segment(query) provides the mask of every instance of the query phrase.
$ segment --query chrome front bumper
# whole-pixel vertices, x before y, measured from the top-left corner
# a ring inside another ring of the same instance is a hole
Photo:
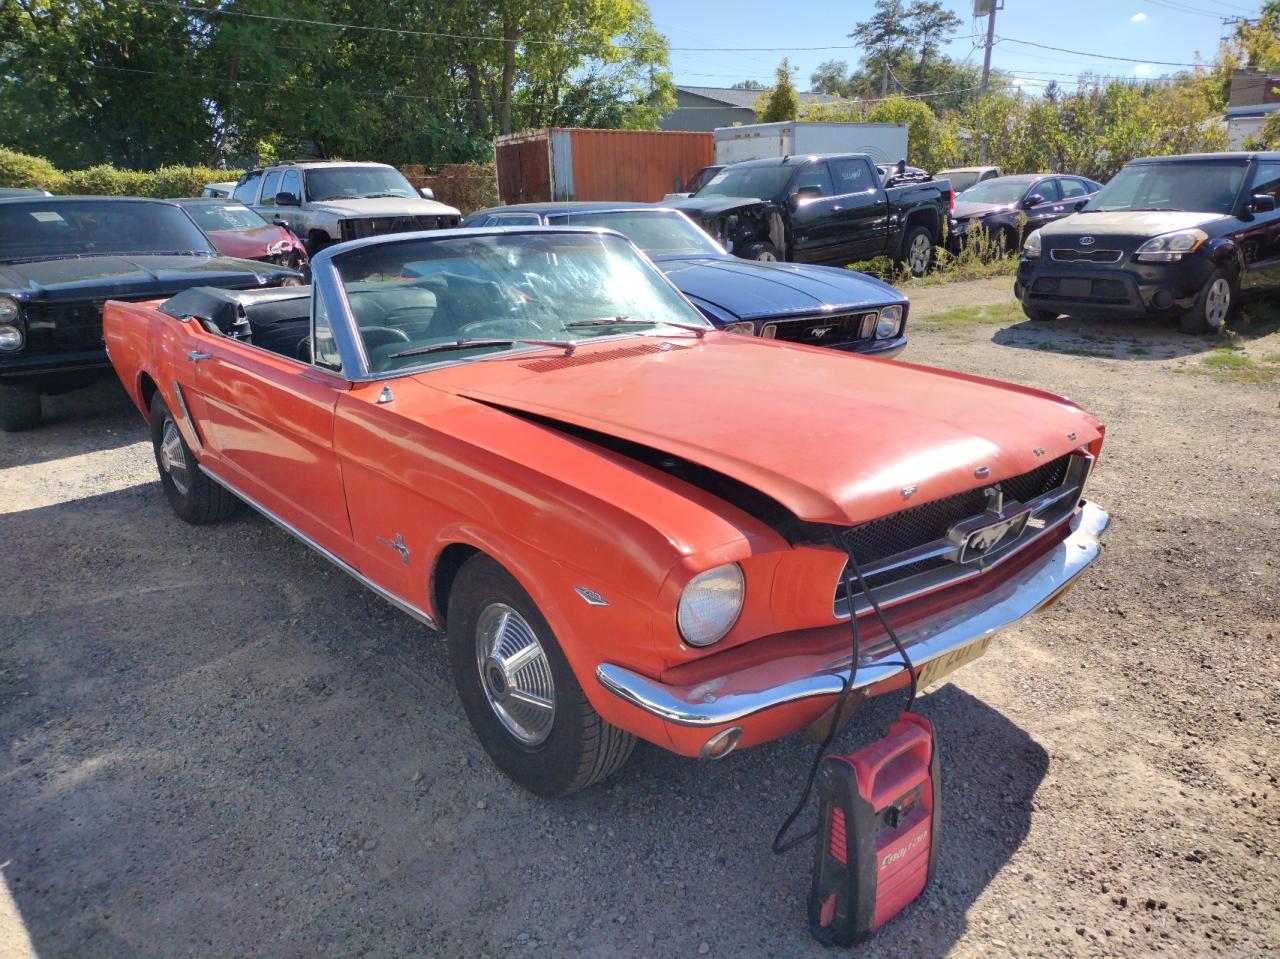
[[[668,722],[691,727],[713,727],[734,723],[764,710],[812,698],[839,695],[850,671],[850,656],[824,663],[809,655],[782,658],[692,686],[674,686],[657,682],[621,666],[605,663],[596,667],[596,680],[614,695]],[[898,634],[917,670],[945,657],[960,664],[982,651],[994,634],[1054,600],[1100,553],[1100,537],[1111,519],[1105,510],[1088,501],[1070,521],[1071,533],[1043,559],[1001,583],[998,588]],[[854,689],[865,689],[894,678],[905,670],[894,647],[885,641],[864,653],[854,680]],[[934,672],[940,678],[948,669]]]

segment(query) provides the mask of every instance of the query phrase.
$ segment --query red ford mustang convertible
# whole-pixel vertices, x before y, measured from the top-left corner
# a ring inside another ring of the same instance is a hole
[[[1082,494],[1103,440],[1099,421],[1061,397],[954,373],[714,331],[633,245],[615,233],[587,228],[451,230],[383,237],[337,245],[314,258],[314,287],[244,292],[194,288],[159,304],[107,303],[104,333],[116,371],[150,424],[163,487],[176,514],[190,523],[212,523],[247,502],[395,605],[446,632],[453,673],[468,717],[494,762],[515,781],[542,795],[563,795],[597,782],[623,764],[637,736],[683,755],[712,758],[801,730],[829,714],[851,674],[850,615],[861,623],[860,656],[851,687],[869,696],[903,687],[910,677],[883,624],[891,625],[923,687],[984,652],[995,632],[1054,600],[1096,556],[1108,516]]]

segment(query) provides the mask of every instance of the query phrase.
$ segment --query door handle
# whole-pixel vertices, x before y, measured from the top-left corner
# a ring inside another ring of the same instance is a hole
[[[199,363],[198,362],[212,358],[212,354],[201,352],[197,350],[193,350],[186,353],[186,358],[190,361]]]

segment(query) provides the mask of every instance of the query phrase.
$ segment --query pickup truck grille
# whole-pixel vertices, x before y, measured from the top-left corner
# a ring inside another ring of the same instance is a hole
[[[843,533],[844,546],[856,557],[863,576],[879,603],[885,605],[967,578],[1022,549],[1032,541],[1047,534],[1074,512],[1092,463],[1092,457],[1077,453],[1065,455],[1023,474],[904,510],[850,528]],[[959,562],[959,544],[948,538],[948,531],[960,521],[983,514],[987,506],[986,490],[997,487],[1003,492],[1006,514],[1019,503],[1031,508],[1031,517],[1022,533],[975,562]],[[832,608],[839,618],[849,614],[842,578],[836,585]],[[859,613],[870,607],[855,579],[851,581]]]
[[[768,320],[762,327],[762,336],[782,341],[825,346],[869,338],[874,335],[878,311],[842,314],[830,314],[794,319]]]
[[[339,221],[340,238],[344,241],[389,234],[450,228],[458,225],[459,217],[452,215],[404,215],[345,219]]]

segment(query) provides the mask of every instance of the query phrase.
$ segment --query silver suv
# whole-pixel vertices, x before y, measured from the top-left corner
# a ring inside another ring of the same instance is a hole
[[[303,241],[310,256],[332,243],[378,235],[455,227],[461,219],[457,209],[435,201],[429,188],[417,192],[400,172],[390,165],[366,162],[328,161],[299,161],[266,166],[247,171],[236,184],[233,196],[271,220],[280,221]]]

